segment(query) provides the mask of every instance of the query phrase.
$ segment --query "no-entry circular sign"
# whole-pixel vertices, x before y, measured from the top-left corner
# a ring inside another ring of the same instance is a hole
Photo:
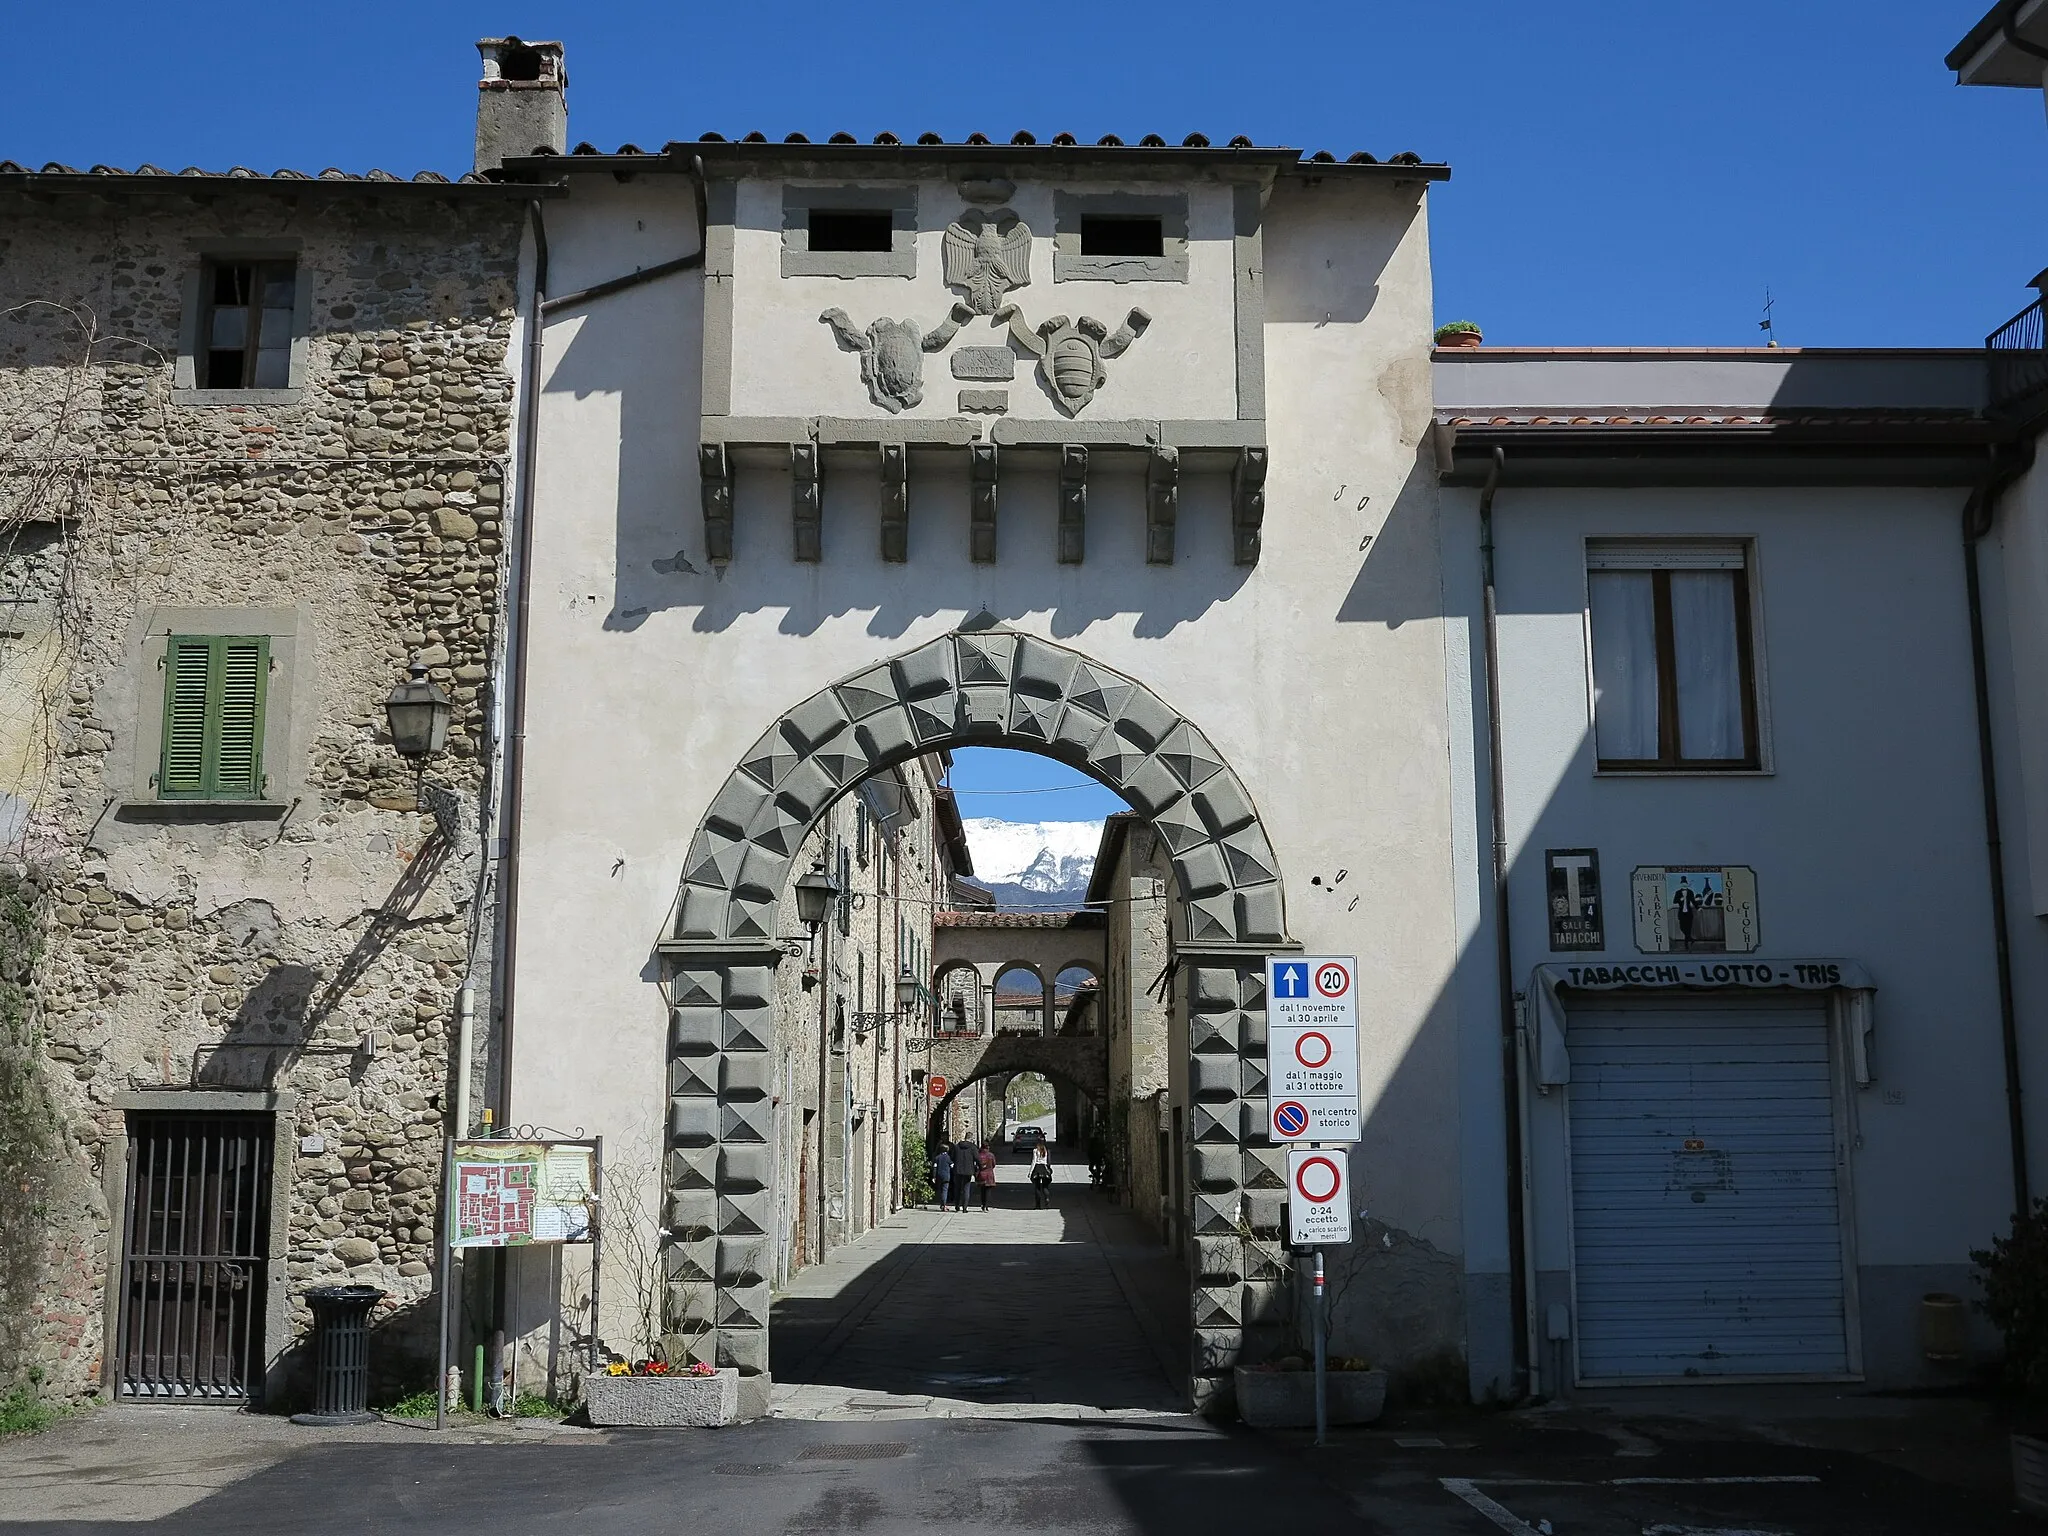
[[[1329,1037],[1318,1031],[1305,1031],[1297,1037],[1294,1044],[1294,1052],[1301,1065],[1312,1070],[1326,1066],[1333,1054],[1333,1047]]]
[[[1335,999],[1344,996],[1349,990],[1351,983],[1351,975],[1347,966],[1334,962],[1324,962],[1317,967],[1314,977],[1314,982],[1317,992],[1325,998]]]
[[[1335,1197],[1342,1187],[1342,1172],[1331,1156],[1316,1154],[1301,1161],[1295,1173],[1295,1187],[1304,1199],[1314,1204],[1325,1204]]]
[[[928,1092],[929,1096],[935,1099],[944,1097],[948,1089],[948,1081],[943,1075],[934,1075],[927,1078]]]

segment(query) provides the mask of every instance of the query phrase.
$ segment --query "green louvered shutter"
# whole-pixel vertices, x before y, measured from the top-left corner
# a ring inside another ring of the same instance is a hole
[[[261,752],[267,658],[267,639],[260,638],[224,638],[218,643],[220,682],[216,764],[210,791],[215,797],[257,799],[262,793]]]
[[[162,758],[157,786],[160,799],[253,799],[261,796],[263,785],[261,754],[268,669],[267,637],[172,636],[165,651],[166,687]]]

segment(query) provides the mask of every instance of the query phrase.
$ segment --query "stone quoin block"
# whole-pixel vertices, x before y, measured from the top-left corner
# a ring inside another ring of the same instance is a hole
[[[1239,1187],[1242,1155],[1236,1147],[1207,1146],[1198,1144],[1190,1150],[1190,1178],[1196,1187],[1210,1193],[1227,1193]]]
[[[1215,1100],[1234,1098],[1241,1090],[1241,1060],[1235,1054],[1205,1053],[1191,1056],[1188,1063],[1190,1090],[1196,1099]]]
[[[710,1144],[718,1139],[720,1116],[718,1103],[715,1097],[683,1097],[670,1100],[669,1133],[672,1141],[684,1146]]]
[[[666,1289],[668,1323],[682,1331],[695,1332],[715,1325],[716,1301],[716,1288],[708,1273],[704,1277],[669,1283]]]
[[[680,1190],[715,1188],[717,1180],[718,1150],[715,1146],[673,1148],[666,1158],[666,1170],[669,1187]]]
[[[717,1243],[717,1277],[719,1285],[730,1288],[746,1288],[762,1284],[765,1279],[766,1256],[769,1245],[765,1239],[734,1239],[720,1238]]]
[[[721,1324],[717,1331],[717,1349],[714,1363],[719,1366],[735,1368],[745,1375],[765,1374],[769,1367],[768,1333],[765,1326],[742,1326]]]
[[[665,1251],[666,1272],[669,1280],[680,1286],[700,1286],[715,1283],[716,1238],[704,1238],[670,1241]],[[700,1309],[705,1318],[710,1315],[708,1296]]]
[[[1197,1276],[1204,1285],[1215,1286],[1233,1284],[1242,1280],[1242,1243],[1237,1237],[1199,1237],[1194,1241]]]
[[[763,1050],[729,1050],[720,1057],[719,1090],[724,1097],[734,1101],[767,1098],[772,1091],[775,1066],[773,1053]]]
[[[768,1189],[772,1181],[774,1161],[772,1148],[767,1146],[727,1145],[720,1149],[717,1160],[716,1181],[721,1193],[748,1193]]]
[[[720,1285],[718,1293],[717,1320],[722,1331],[727,1328],[747,1328],[765,1331],[769,1318],[770,1288],[764,1284]]]
[[[669,1065],[669,1091],[673,1097],[716,1096],[719,1091],[719,1067],[721,1059],[718,1055],[703,1055],[693,1056],[677,1055],[671,1057]]]
[[[772,1200],[766,1192],[720,1194],[716,1203],[718,1234],[722,1237],[756,1240],[764,1238],[772,1222]]]
[[[718,1199],[711,1191],[694,1189],[672,1191],[668,1204],[670,1230],[676,1239],[684,1240],[715,1235],[718,1221]]]
[[[1240,1286],[1234,1284],[1220,1287],[1202,1286],[1195,1291],[1193,1311],[1195,1324],[1198,1329],[1217,1329],[1236,1326],[1242,1322]]]
[[[715,1005],[678,1007],[671,1010],[670,1045],[674,1053],[701,1057],[717,1052],[723,1045],[722,1009]]]

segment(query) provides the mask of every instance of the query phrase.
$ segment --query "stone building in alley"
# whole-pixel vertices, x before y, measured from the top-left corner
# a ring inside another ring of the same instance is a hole
[[[490,906],[479,824],[496,745],[489,679],[501,630],[518,236],[536,193],[465,177],[0,167],[0,511],[6,570],[0,661],[0,735],[9,941],[26,950],[0,1067],[8,1119],[0,1197],[0,1376],[39,1364],[48,1391],[193,1401],[280,1400],[308,1285],[346,1279],[380,1286],[380,1361],[399,1376],[432,1359],[433,1236],[442,1139],[465,1072],[450,1056],[462,988],[489,989]],[[393,752],[383,704],[416,660],[453,706],[443,750],[417,762]],[[421,774],[442,793],[441,820],[421,807]]]

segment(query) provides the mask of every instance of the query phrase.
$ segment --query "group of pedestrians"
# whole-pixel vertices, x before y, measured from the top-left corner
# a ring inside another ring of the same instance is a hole
[[[931,1167],[940,1211],[951,1209],[964,1212],[968,1207],[970,1185],[978,1192],[980,1209],[988,1210],[991,1189],[996,1181],[996,1157],[992,1148],[965,1138],[951,1146],[942,1146]],[[1042,1143],[1034,1146],[1029,1176],[1036,1208],[1044,1208],[1048,1202],[1053,1170],[1047,1148]]]
[[[932,1168],[940,1211],[951,1209],[966,1211],[970,1186],[978,1188],[981,1209],[987,1211],[990,1191],[996,1176],[996,1158],[991,1148],[979,1145],[968,1137],[949,1147],[942,1146]]]

